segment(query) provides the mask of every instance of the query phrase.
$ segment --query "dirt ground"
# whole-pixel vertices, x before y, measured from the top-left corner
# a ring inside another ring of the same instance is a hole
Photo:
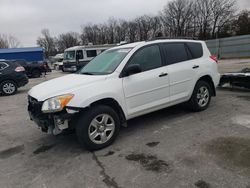
[[[0,188],[105,188],[109,187],[114,188],[204,188],[250,188],[250,92],[246,90],[237,88],[217,88],[217,97],[213,98],[208,110],[198,113],[192,113],[185,109],[181,105],[169,108],[128,121],[128,128],[122,128],[121,132],[116,141],[112,146],[96,152],[88,152],[80,147],[74,134],[53,136],[42,133],[33,122],[29,120],[27,109],[27,92],[32,86],[53,78],[65,75],[65,73],[54,72],[47,76],[31,80],[28,85],[20,89],[16,95],[8,97],[0,96]],[[222,60],[219,65],[220,72],[225,72],[239,70],[246,67],[250,67],[250,60]]]

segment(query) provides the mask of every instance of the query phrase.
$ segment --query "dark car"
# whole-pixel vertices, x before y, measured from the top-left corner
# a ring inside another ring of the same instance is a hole
[[[44,66],[44,63],[42,62],[27,62],[23,60],[18,60],[14,61],[16,62],[25,68],[27,76],[33,78],[39,78],[43,72],[45,72],[46,69],[46,72],[49,72],[48,67]]]
[[[16,93],[18,88],[23,86],[27,84],[28,82],[28,78],[26,74],[25,73],[25,69],[17,63],[12,61],[0,61],[0,93],[4,95],[12,95]]]

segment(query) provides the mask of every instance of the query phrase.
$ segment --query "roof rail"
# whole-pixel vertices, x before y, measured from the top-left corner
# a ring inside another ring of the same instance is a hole
[[[177,37],[157,37],[147,40],[148,41],[160,40],[167,39],[179,39],[194,40],[198,40],[198,37],[185,37],[179,36]]]

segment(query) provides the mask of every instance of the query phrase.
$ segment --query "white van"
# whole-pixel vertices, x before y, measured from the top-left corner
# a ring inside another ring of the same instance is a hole
[[[95,45],[81,46],[77,46],[69,48],[64,51],[63,68],[64,71],[69,72],[75,72],[82,68],[83,67],[95,57],[100,54],[104,51],[112,47],[116,46],[116,44],[109,44],[105,45]]]

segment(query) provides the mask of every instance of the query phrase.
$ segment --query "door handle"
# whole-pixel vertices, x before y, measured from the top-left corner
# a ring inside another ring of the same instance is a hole
[[[194,64],[193,69],[195,69],[199,68],[199,65],[195,65]]]
[[[162,73],[158,76],[161,77],[163,77],[168,75],[168,73]]]

